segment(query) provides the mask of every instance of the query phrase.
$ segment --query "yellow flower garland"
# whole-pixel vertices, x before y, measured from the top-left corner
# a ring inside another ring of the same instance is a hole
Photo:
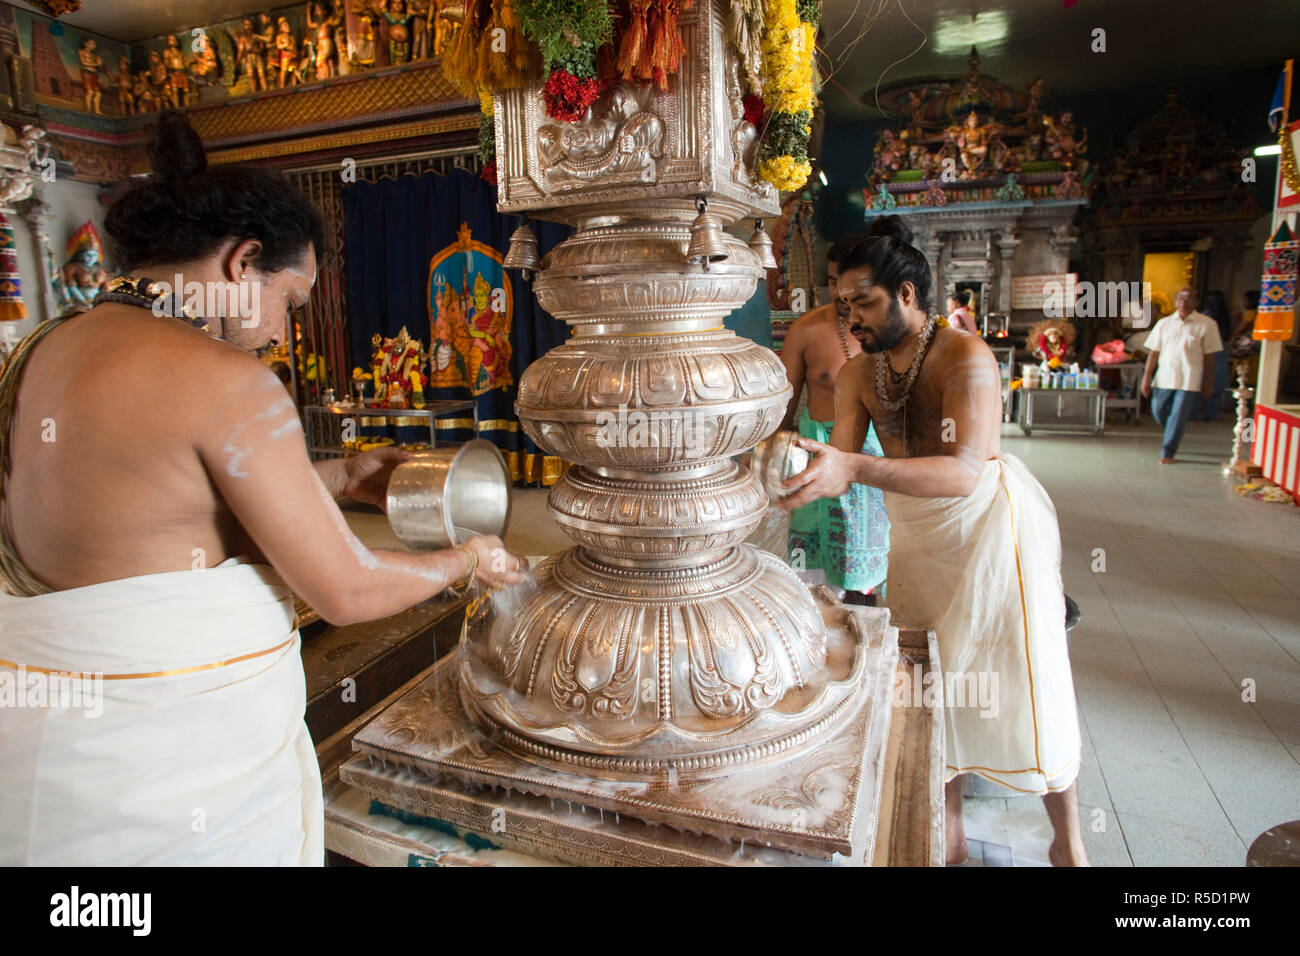
[[[802,162],[797,161],[791,156],[785,155],[769,160],[761,160],[759,164],[759,175],[782,192],[789,192],[801,188],[806,182],[812,171],[811,163],[806,161]]]
[[[813,56],[815,41],[815,29],[812,24],[799,21],[794,0],[767,0],[764,7],[764,33],[761,41],[764,58],[764,94],[766,110],[771,114],[787,114],[810,113],[814,107]],[[760,160],[759,175],[783,192],[793,191],[803,187],[811,173],[811,163],[806,160],[796,160],[791,154]]]

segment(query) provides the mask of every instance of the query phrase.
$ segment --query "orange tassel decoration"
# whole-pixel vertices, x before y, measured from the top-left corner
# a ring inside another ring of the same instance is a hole
[[[492,82],[493,89],[512,89],[522,87],[529,76],[540,73],[542,64],[539,49],[524,37],[519,19],[512,0],[494,0],[494,21],[505,30],[506,50],[504,55],[493,61]]]
[[[479,75],[483,63],[480,51],[484,36],[484,28],[491,17],[492,0],[469,0],[466,6],[464,18],[455,35],[449,40],[443,56],[443,72],[460,91],[472,96],[482,84]]]
[[[530,72],[540,71],[540,58],[534,46],[525,40],[511,0],[491,0],[491,14],[483,28],[479,45],[478,62],[475,77],[479,85],[495,90],[515,89],[523,86]]]
[[[652,79],[659,89],[667,89],[669,75],[677,72],[684,49],[678,25],[679,7],[678,0],[652,0],[649,18],[650,55],[649,60],[650,69],[644,79]],[[680,6],[689,7],[691,0],[685,0]]]
[[[652,70],[649,66],[647,17],[651,4],[651,0],[629,0],[629,24],[622,38],[617,65],[618,73],[624,80],[631,81],[648,79]]]

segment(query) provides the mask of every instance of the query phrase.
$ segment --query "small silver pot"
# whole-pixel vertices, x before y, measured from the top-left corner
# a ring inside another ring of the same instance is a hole
[[[805,470],[810,462],[810,454],[797,445],[798,432],[786,430],[779,430],[756,445],[749,465],[766,490],[771,501],[788,494],[780,488],[783,481]]]
[[[387,515],[391,528],[402,543],[413,549],[430,550],[454,546],[477,534],[504,536],[510,518],[512,491],[510,474],[501,452],[488,441],[476,439],[462,445],[425,451],[394,468],[387,490]]]

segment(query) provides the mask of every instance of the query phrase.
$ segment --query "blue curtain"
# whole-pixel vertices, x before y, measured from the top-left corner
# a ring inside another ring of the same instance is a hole
[[[392,337],[404,326],[412,337],[424,342],[434,360],[423,371],[434,373],[436,338],[452,345],[441,352],[444,376],[465,380],[465,384],[438,388],[432,373],[427,398],[476,398],[482,437],[494,442],[505,453],[517,480],[554,482],[564,464],[540,453],[519,428],[513,407],[520,375],[532,361],[569,338],[569,328],[543,311],[518,271],[505,272],[498,265],[520,220],[496,212],[496,187],[465,170],[456,170],[445,176],[430,173],[347,185],[342,189],[348,307],[353,363],[368,368],[372,336]],[[543,255],[570,234],[569,228],[550,223],[532,222]],[[439,442],[468,440],[473,434],[463,419],[438,432]],[[498,313],[499,294],[485,310],[483,303],[507,282],[509,305]],[[508,362],[499,340],[509,334]],[[443,289],[455,306],[442,310]],[[509,326],[495,329],[487,317]]]

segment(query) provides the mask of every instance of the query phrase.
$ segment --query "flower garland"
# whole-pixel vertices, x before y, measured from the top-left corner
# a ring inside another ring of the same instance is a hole
[[[759,153],[759,175],[783,192],[799,190],[813,172],[807,150],[811,129],[814,94],[813,52],[820,11],[816,0],[765,0],[762,46],[764,59],[764,97],[767,110],[767,127]]]
[[[484,90],[479,93],[482,116],[478,133],[478,153],[480,161],[480,177],[492,185],[497,185],[497,169],[495,143],[494,112],[493,97],[491,92]]]
[[[514,7],[526,35],[536,42],[540,50],[547,78],[542,92],[547,112],[552,118],[567,122],[578,121],[606,89],[608,83],[599,76],[597,69],[597,51],[613,37],[613,23],[606,0],[514,0]]]

